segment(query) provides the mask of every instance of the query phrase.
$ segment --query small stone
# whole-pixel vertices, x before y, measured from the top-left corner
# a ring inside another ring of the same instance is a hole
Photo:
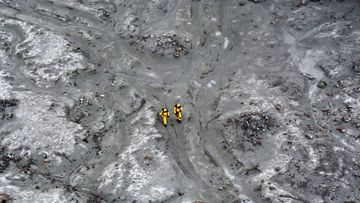
[[[174,57],[178,58],[180,55],[180,53],[179,52],[175,52],[174,55]]]
[[[299,31],[303,30],[303,26],[300,25],[295,28],[295,29]]]
[[[185,193],[182,191],[178,191],[178,195],[181,196],[183,196]]]
[[[349,112],[350,111],[354,108],[353,107],[350,103],[345,103],[345,105]]]
[[[309,134],[306,134],[305,137],[310,140],[314,139],[313,138],[313,135]]]
[[[357,73],[360,73],[360,65],[358,64],[354,64],[353,66],[353,70]]]
[[[281,104],[276,104],[275,107],[276,110],[280,112],[284,111],[283,110],[283,108]]]
[[[255,188],[254,187],[254,191],[262,191],[262,185],[261,184],[259,185]]]
[[[320,110],[325,113],[330,113],[330,107],[326,107]]]
[[[10,113],[6,116],[11,119],[12,117],[13,119],[13,113]]]
[[[360,93],[360,87],[357,87],[353,89],[354,92],[359,93]]]
[[[342,80],[338,80],[337,83],[339,86],[343,86],[344,85],[344,81]]]
[[[327,83],[325,81],[321,80],[320,80],[317,85],[317,87],[323,89],[327,87]]]
[[[309,124],[308,126],[307,124],[308,129],[312,131],[315,129],[313,125]]]
[[[351,119],[350,115],[347,114],[343,116],[342,119],[345,123],[347,123],[352,120]]]
[[[239,6],[243,6],[247,4],[246,3],[245,1],[240,1],[239,4]]]
[[[152,156],[148,155],[145,155],[144,158],[144,160],[152,160]]]
[[[345,133],[347,131],[345,129],[341,127],[338,127],[335,129],[342,133]]]

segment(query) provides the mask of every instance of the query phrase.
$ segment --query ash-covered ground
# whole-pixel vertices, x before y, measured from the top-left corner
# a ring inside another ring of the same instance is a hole
[[[267,202],[352,203],[360,201],[360,2],[355,0],[111,0],[0,0],[0,202],[32,203],[37,202],[84,202],[93,203],[116,202],[143,202],[236,203]],[[162,124],[157,114],[165,104],[170,110],[177,101],[184,106],[184,119],[182,123],[176,123],[173,114],[167,129]]]

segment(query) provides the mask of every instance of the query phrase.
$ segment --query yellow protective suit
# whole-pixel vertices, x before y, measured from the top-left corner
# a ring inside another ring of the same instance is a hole
[[[175,115],[178,122],[181,122],[182,118],[182,112],[183,108],[182,107],[180,104],[176,104],[174,107],[173,111]]]
[[[169,113],[169,112],[166,107],[164,107],[159,114],[162,118],[163,123],[166,128],[167,124],[167,119],[168,119],[170,114]]]

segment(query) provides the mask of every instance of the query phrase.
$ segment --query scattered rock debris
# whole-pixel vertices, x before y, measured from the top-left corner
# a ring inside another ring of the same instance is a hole
[[[166,33],[168,34],[150,34],[139,36],[136,40],[131,42],[131,44],[134,44],[136,48],[142,51],[148,51],[154,54],[165,56],[170,55],[172,55],[177,58],[178,57],[189,54],[191,48],[191,44],[189,39],[185,36],[178,34]]]
[[[274,119],[263,112],[253,112],[251,113],[244,113],[238,116],[233,117],[226,120],[225,127],[229,127],[233,126],[236,128],[241,128],[243,133],[238,135],[240,136],[244,136],[248,138],[246,139],[254,145],[261,145],[262,141],[262,134],[267,131],[274,127],[275,121]]]

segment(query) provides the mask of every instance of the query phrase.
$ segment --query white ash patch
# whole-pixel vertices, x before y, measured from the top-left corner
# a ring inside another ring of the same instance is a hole
[[[63,37],[51,31],[44,29],[23,21],[14,19],[5,19],[2,24],[8,26],[17,26],[25,33],[26,33],[24,41],[16,45],[15,49],[15,53],[24,63],[24,65],[20,67],[28,77],[35,81],[36,84],[43,87],[50,87],[60,80],[63,81],[67,80],[73,71],[87,68],[85,67],[85,58],[81,53],[70,50],[70,42]]]

